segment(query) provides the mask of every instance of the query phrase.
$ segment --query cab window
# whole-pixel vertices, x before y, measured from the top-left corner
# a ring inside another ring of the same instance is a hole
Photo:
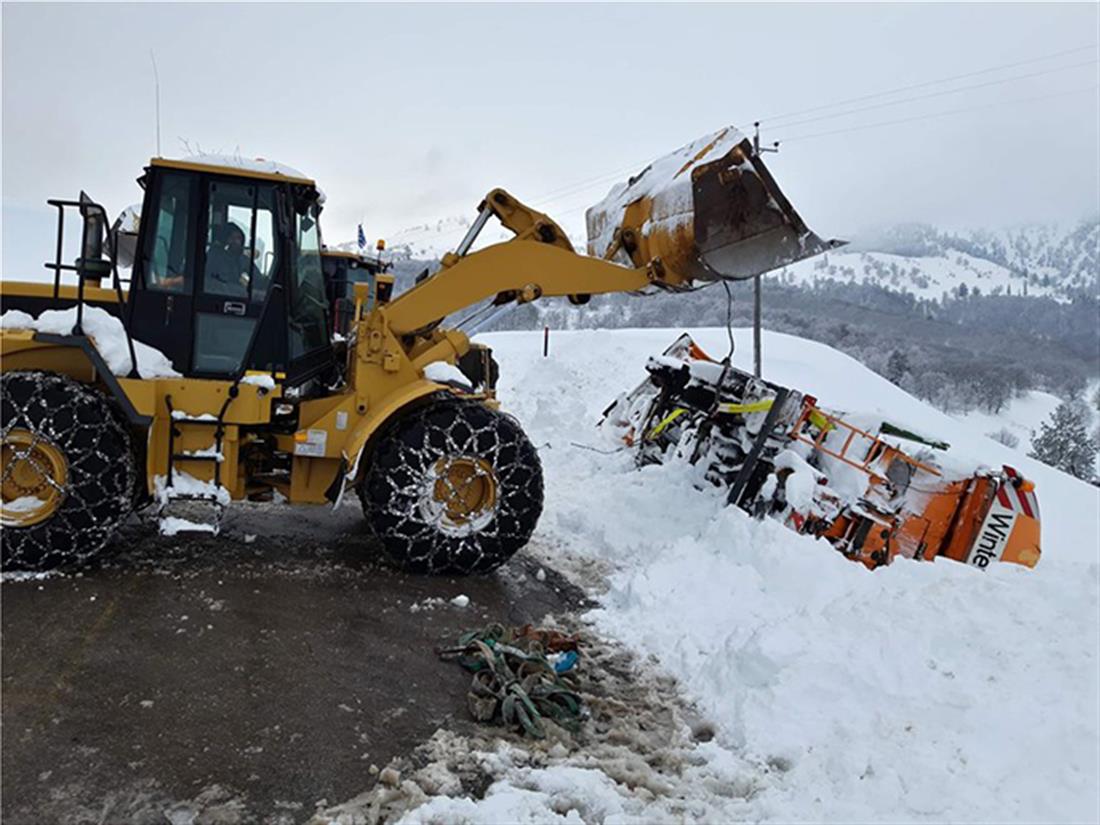
[[[296,206],[294,219],[296,251],[292,275],[292,292],[288,317],[290,334],[289,339],[291,361],[328,345],[327,326],[327,307],[320,249],[320,238],[318,228],[318,208],[315,202],[304,202]]]
[[[156,225],[152,235],[152,248],[149,253],[145,282],[146,288],[164,292],[179,293],[190,292],[192,269],[190,235],[192,219],[191,207],[194,200],[194,176],[168,172],[160,178],[160,188],[155,216]]]
[[[215,180],[207,183],[207,217],[203,242],[202,288],[196,299],[195,332],[192,364],[195,371],[208,374],[233,375],[240,369],[259,320],[270,285],[279,265],[275,229],[275,190],[271,184],[230,183]]]
[[[208,294],[262,302],[275,269],[273,195],[271,187],[211,182],[208,195],[209,209],[203,277],[203,291]]]

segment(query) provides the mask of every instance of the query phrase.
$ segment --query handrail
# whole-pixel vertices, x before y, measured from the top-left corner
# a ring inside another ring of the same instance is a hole
[[[943,476],[939,469],[913,458],[885,441],[879,436],[859,428],[807,402],[789,435],[793,439],[809,445],[817,450],[875,478],[883,478],[869,467],[879,457],[876,447],[886,447],[894,450],[896,457],[916,468],[936,476]],[[820,427],[820,432],[817,437],[812,439],[802,434],[802,427],[814,413],[820,415],[831,427],[842,427],[849,431],[842,448],[838,452],[824,445],[830,426]],[[847,456],[847,452],[857,434],[870,442],[867,452],[867,457],[862,463]]]
[[[271,283],[264,297],[264,303],[253,330],[236,376],[233,382],[234,387],[238,386],[247,372],[252,359],[262,325],[267,315],[274,291],[284,289],[280,283]]]
[[[47,204],[58,208],[58,227],[54,261],[43,265],[54,272],[54,282],[53,299],[59,302],[61,273],[65,271],[77,273],[78,283],[76,303],[77,318],[71,334],[84,337],[83,320],[85,285],[87,277],[87,262],[84,254],[83,235],[81,252],[77,265],[63,264],[65,209],[69,207],[79,209],[85,229],[91,212],[96,209],[102,215],[105,226],[107,213],[102,205],[93,201],[82,192],[83,200],[48,199]],[[117,256],[117,236],[111,240],[110,257],[113,284],[119,300],[120,318],[126,338],[131,361],[131,367],[128,377],[140,378],[133,339],[128,326],[121,316],[125,308],[121,288],[121,280],[118,273]]]
[[[113,281],[120,308],[120,320],[125,309],[125,305],[117,263],[118,240],[117,233],[111,238],[111,256]],[[138,369],[134,344],[127,325],[123,321],[123,327],[126,333],[127,342],[131,361],[131,369],[128,377],[137,379],[141,377]]]

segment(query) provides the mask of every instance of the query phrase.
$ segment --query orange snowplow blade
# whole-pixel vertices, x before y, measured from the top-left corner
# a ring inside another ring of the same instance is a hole
[[[667,283],[686,285],[693,281],[738,280],[753,277],[841,245],[839,241],[824,241],[810,231],[778,187],[759,155],[753,155],[751,142],[731,126],[700,139],[650,164],[639,174],[613,188],[606,198],[586,212],[588,254],[636,267],[649,265],[657,270],[654,275]]]

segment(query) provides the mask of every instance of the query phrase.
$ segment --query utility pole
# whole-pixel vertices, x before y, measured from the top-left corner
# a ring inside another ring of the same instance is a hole
[[[755,377],[760,378],[762,373],[761,332],[761,287],[762,275],[757,275],[754,279],[754,310],[753,333],[754,371]]]
[[[761,325],[762,303],[762,275],[757,275],[754,279],[753,291],[754,295],[753,332],[754,376],[758,378],[762,376],[762,342]],[[753,148],[754,154],[758,155],[764,152],[779,152],[779,141],[773,142],[772,147],[760,147],[760,121],[755,121],[754,125]]]

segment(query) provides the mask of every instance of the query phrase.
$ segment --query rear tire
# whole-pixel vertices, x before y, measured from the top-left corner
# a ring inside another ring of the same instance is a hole
[[[486,573],[500,566],[528,542],[543,508],[543,478],[537,452],[515,420],[474,401],[447,398],[415,410],[394,422],[382,435],[358,491],[366,519],[390,559],[403,570],[416,573],[449,574]]]
[[[3,505],[0,518],[3,540],[3,569],[48,569],[63,563],[83,561],[100,551],[132,509],[136,473],[130,434],[104,395],[63,375],[38,372],[11,372],[0,378],[0,432],[4,446],[0,474],[3,485]]]

